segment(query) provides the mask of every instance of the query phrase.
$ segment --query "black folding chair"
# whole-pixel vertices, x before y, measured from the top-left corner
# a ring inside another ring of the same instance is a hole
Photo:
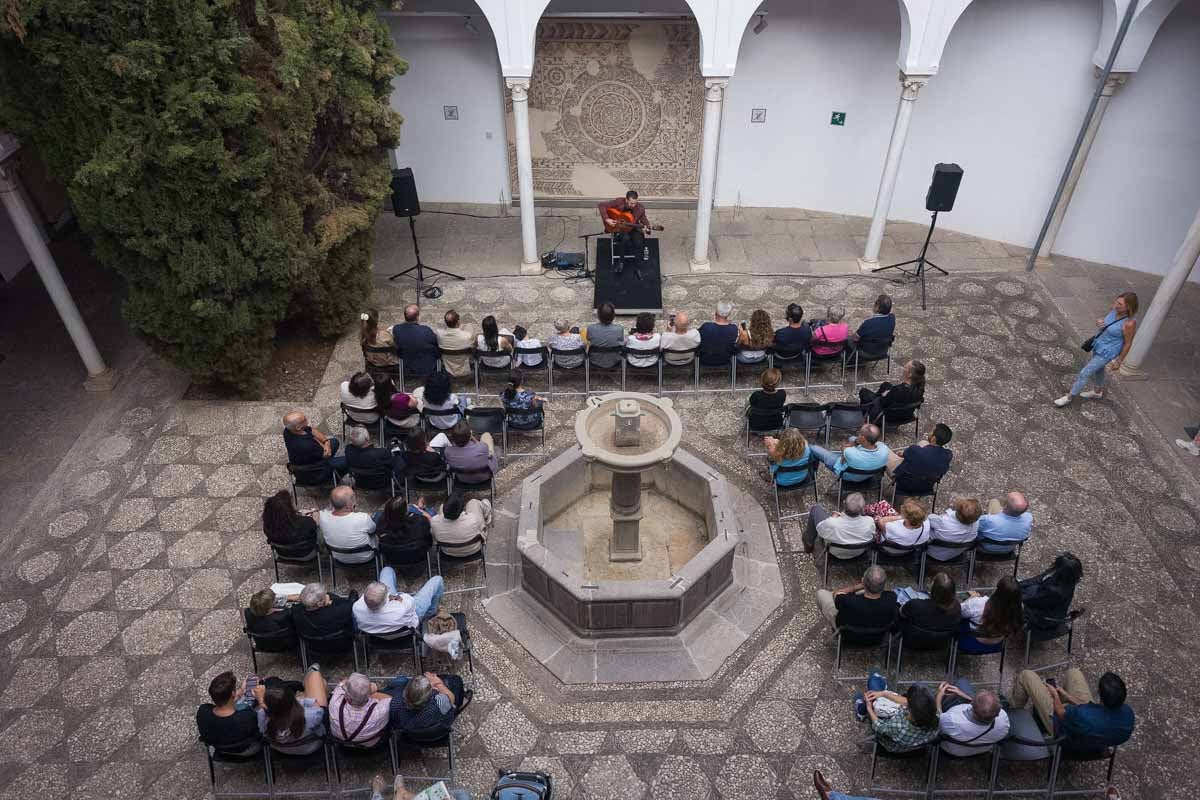
[[[916,578],[916,585],[925,586],[925,561],[927,544],[923,542],[915,545],[904,546],[893,543],[875,544],[872,551],[872,565],[899,566],[907,568]]]
[[[439,348],[439,361],[441,362],[443,370],[445,370],[446,358],[466,358],[469,371],[472,376],[474,375],[474,362],[476,351],[474,345],[462,348]],[[453,376],[461,378],[469,376],[464,375],[462,376]]]
[[[728,358],[722,362],[714,358],[708,363],[704,362],[698,352],[693,361],[695,374],[695,391],[700,392],[700,382],[703,372],[714,372],[720,370],[728,370],[730,382],[729,392],[736,391],[736,360],[733,347],[731,347]],[[716,389],[710,391],[726,391],[723,389]]]
[[[883,414],[880,422],[881,434],[881,440],[885,439],[889,429],[897,429],[904,425],[915,424],[913,436],[914,440],[919,439],[920,423],[920,410],[923,404],[922,402],[889,407]]]
[[[273,778],[269,757],[269,749],[260,735],[257,733],[239,742],[219,746],[208,743],[202,738],[197,738],[205,753],[210,775],[211,791],[214,798],[235,797],[274,797]],[[216,764],[250,764],[255,762],[261,763],[267,789],[266,793],[250,792],[223,792],[218,789],[216,768]]]
[[[381,753],[387,752],[392,775],[399,772],[399,765],[393,739],[386,727],[375,743],[367,746],[341,740],[331,735],[327,737],[328,743],[333,752],[333,760],[336,778],[339,786],[342,782],[342,761],[346,761],[376,757]],[[386,706],[381,709],[377,709],[374,713],[378,714],[382,711],[385,716],[389,712]],[[344,789],[343,793],[350,793]]]
[[[938,796],[937,782],[938,768],[941,761],[964,762],[974,759],[988,758],[990,763],[988,784],[982,789],[973,790],[965,789],[943,790],[943,795],[953,792],[957,794],[967,794],[990,795],[991,788],[995,784],[999,762],[999,742],[979,745],[971,741],[962,741],[941,733],[939,737],[939,746],[933,752],[931,768],[930,797]],[[949,743],[978,749],[978,752],[967,755],[952,755],[941,748],[940,743]]]
[[[454,784],[455,757],[454,753],[453,724],[424,729],[404,730],[392,730],[396,749],[404,748],[408,750],[446,749],[448,762],[448,775],[443,776],[417,775],[404,775],[403,778],[423,782],[445,781],[449,786]]]
[[[616,345],[612,346],[588,346],[585,361],[585,394],[592,394],[591,379],[593,371],[612,373],[620,372],[623,381],[624,371],[623,367],[625,349],[623,345]],[[596,362],[595,355],[617,355],[616,359],[610,366],[604,363],[608,359],[602,359],[600,363]]]
[[[329,491],[336,487],[337,481],[336,471],[330,464],[324,461],[307,465],[296,465],[289,462],[286,466],[291,479],[294,503],[298,504],[298,487],[313,488],[323,488],[328,487]]]
[[[474,361],[474,369],[475,391],[476,395],[480,395],[481,375],[492,374],[503,374],[506,378],[512,368],[512,351],[500,349],[498,350],[476,350]],[[484,359],[506,359],[504,365],[491,365]]]
[[[299,635],[300,651],[302,669],[306,671],[312,660],[309,654],[315,654],[322,657],[342,657],[348,654],[352,657],[356,671],[359,671],[358,657],[353,630],[348,629],[323,636],[311,636]]]
[[[942,552],[951,551],[948,558],[936,558],[927,548],[926,561],[926,568],[933,571],[946,568],[962,567],[966,569],[966,576],[964,586],[970,586],[974,575],[975,558],[977,547],[977,538],[964,542],[951,542],[931,537],[926,544],[928,548],[940,548]]]
[[[849,625],[839,625],[833,636],[836,645],[833,678],[837,680],[866,681],[870,675],[852,676],[841,676],[840,672],[843,658],[843,651],[848,648],[862,650],[880,647],[886,645],[886,652],[883,673],[890,671],[890,662],[893,626],[890,622],[887,626],[875,628]]]
[[[465,614],[458,612],[450,612],[451,616],[455,619],[461,642],[463,655],[466,659],[469,670],[473,675],[472,641]],[[447,653],[435,650],[422,641],[421,646],[421,654],[423,669],[444,656],[448,664],[452,661]]]
[[[378,575],[379,567],[379,553],[376,545],[366,544],[351,548],[343,548],[330,545],[324,541],[323,546],[328,554],[331,571],[331,585],[337,586],[336,570],[339,563],[346,569],[363,568],[372,568]],[[339,560],[337,556],[348,556],[369,553],[372,558],[360,562],[356,560],[350,562]]]
[[[1060,771],[1063,764],[1074,764],[1107,761],[1106,775],[1104,785],[1089,789],[1059,789],[1052,785],[1051,796],[1055,798],[1062,797],[1085,796],[1103,796],[1106,792],[1107,786],[1112,784],[1115,763],[1118,747],[1116,746],[1093,751],[1080,751],[1062,746],[1059,764]],[[1055,784],[1057,780],[1057,772],[1055,778]]]
[[[424,566],[427,578],[432,576],[432,547],[404,544],[397,544],[391,543],[385,538],[381,538],[379,542],[379,549],[383,564],[392,567],[401,573],[407,574],[413,566]]]
[[[817,544],[821,548],[822,576],[822,588],[829,588],[829,576],[830,560],[834,561],[840,566],[847,566],[865,559],[870,560],[872,552],[872,544],[868,543],[856,548],[852,545],[830,545],[819,538]],[[843,551],[857,549],[857,553],[842,555],[832,552],[835,548]]]
[[[548,360],[548,379],[549,383],[548,394],[552,396],[555,394],[554,381],[554,370],[572,371],[586,368],[586,348],[582,344],[577,348],[560,349],[552,347],[548,348],[550,356]],[[557,361],[558,357],[580,357],[580,362],[574,366],[564,366]],[[578,394],[576,393],[563,393],[567,394]]]
[[[326,784],[324,790],[312,790],[286,789],[278,791],[278,794],[286,796],[299,796],[330,797],[333,792],[333,772],[331,768],[330,748],[328,747],[327,736],[318,737],[314,735],[286,744],[289,748],[307,744],[319,739],[322,744],[319,749],[309,753],[294,753],[280,750],[280,745],[276,745],[268,740],[268,755],[267,760],[269,769],[272,774],[271,782],[272,792],[275,788],[275,778],[274,773],[277,762],[290,763],[309,768],[320,760],[325,772]],[[326,734],[328,730],[328,720],[326,711]]]
[[[796,428],[803,433],[810,433],[815,435],[814,439],[822,439],[828,445],[829,436],[828,429],[828,414],[829,408],[828,404],[808,403],[790,403],[785,406],[787,414],[786,427]]]
[[[481,568],[482,576],[482,583],[478,585],[456,590],[456,592],[479,591],[487,591],[486,552],[485,537],[481,534],[466,542],[450,544],[444,544],[435,540],[434,548],[436,553],[437,573],[443,575],[443,562],[449,566],[460,566],[470,563],[478,562]],[[470,555],[460,556],[452,555],[446,552],[447,548],[452,549],[459,549],[476,545],[480,548]]]
[[[272,553],[276,582],[281,582],[279,566],[281,563],[290,565],[307,566],[315,562],[318,570],[318,580],[323,582],[323,569],[318,546],[305,543],[297,545],[281,545],[268,541]]]
[[[825,447],[829,447],[832,431],[844,432],[848,434],[857,434],[859,430],[867,420],[867,407],[858,403],[834,402],[826,405],[827,417]]]
[[[891,751],[882,746],[876,736],[873,745],[869,781],[871,785],[868,791],[873,794],[885,794],[892,796],[928,798],[932,780],[933,754],[937,743],[930,743],[913,750],[898,752]],[[878,786],[875,783],[878,765],[880,758],[888,761],[907,762],[914,762],[924,758],[926,762],[925,771],[925,784],[919,789],[897,788]]]
[[[547,390],[549,393],[551,363],[550,352],[550,348],[546,346],[542,346],[531,348],[516,346],[513,353],[514,367],[517,362],[517,357],[522,356],[541,356],[541,362],[533,367],[522,363],[520,367],[527,377],[531,375],[536,371],[545,370],[547,381]]]
[[[769,367],[779,369],[784,378],[782,385],[787,389],[786,381],[787,369],[794,367],[798,368],[806,376],[806,347],[796,347],[790,348],[773,345],[767,349]],[[807,383],[803,383],[803,389],[806,395],[808,391]]]
[[[346,442],[347,428],[362,427],[372,434],[377,433],[382,443],[383,429],[383,416],[377,412],[354,408],[344,403],[340,403],[341,415],[342,442]],[[373,416],[377,419],[371,421],[365,421],[354,415]]]
[[[399,378],[398,387],[401,391],[405,391],[405,384],[406,380],[422,381],[426,379],[431,375],[441,370],[440,357],[440,352],[435,348],[431,348],[428,352],[434,356],[435,360],[432,370],[415,370],[411,363],[413,359],[410,358],[407,364],[402,352],[399,364]]]
[[[852,491],[864,492],[873,489],[877,490],[877,499],[882,500],[882,487],[883,477],[886,472],[886,465],[872,470],[864,470],[852,467],[846,466],[837,478],[837,500],[836,507],[841,509],[843,493],[846,485],[850,486]],[[847,474],[852,478],[847,480]]]
[[[952,680],[951,668],[954,660],[954,649],[957,643],[958,630],[940,631],[924,628],[901,616],[896,627],[897,657],[896,662],[895,683],[935,683]],[[904,681],[902,672],[904,648],[907,644],[909,651],[932,652],[945,648],[946,658],[943,674],[935,680]]]
[[[782,523],[786,520],[802,518],[808,515],[808,510],[784,516],[781,510],[781,494],[799,493],[802,497],[805,490],[811,488],[813,493],[813,505],[818,501],[817,477],[817,470],[819,463],[810,453],[805,463],[790,466],[780,465],[776,468],[775,474],[771,476],[775,503],[777,524],[782,528]],[[780,475],[797,474],[803,472],[807,472],[806,478],[796,483],[785,485],[780,485],[778,479]]]
[[[1007,710],[1010,726],[1008,736],[1000,743],[999,752],[1000,762],[1030,763],[1040,761],[1048,761],[1045,784],[1041,786],[998,788],[993,783],[991,797],[1017,795],[1042,795],[1050,799],[1060,760],[1063,737],[1047,736],[1042,732],[1033,712],[1029,708],[1013,709]]]
[[[786,424],[787,416],[786,408],[772,409],[758,409],[748,404],[744,410],[744,445],[748,456],[765,456],[766,452],[750,452],[750,439],[751,435],[762,437],[781,433]]]
[[[628,373],[652,373],[656,380],[655,389],[655,394],[661,396],[663,388],[663,378],[661,348],[655,348],[646,350],[638,349],[633,349],[626,347],[621,363],[622,374],[621,379],[622,392],[626,390]],[[640,359],[653,358],[653,363],[645,365],[636,365],[630,362],[635,358]]]
[[[360,631],[356,633],[355,644],[362,652],[362,669],[366,674],[370,674],[370,654],[373,649],[396,653],[408,653],[412,656],[415,674],[421,674],[423,670],[419,646],[421,639],[420,630],[411,628],[403,628],[389,634],[371,634]],[[355,654],[356,665],[360,662]]]
[[[448,468],[448,491],[451,495],[456,492],[467,493],[478,493],[487,492],[490,500],[495,504],[494,491],[494,475],[490,469],[480,470],[459,470]]]
[[[860,365],[864,366],[881,361],[887,361],[887,374],[891,373],[891,368],[890,348],[894,342],[894,337],[890,337],[885,340],[860,340],[855,347],[851,358],[854,364],[854,388],[873,381],[859,381],[859,371]]]
[[[253,671],[258,674],[257,653],[261,652],[275,654],[289,652],[295,650],[299,656],[299,641],[298,634],[293,630],[279,635],[271,636],[264,635],[253,632],[249,627],[250,617],[250,609],[243,609],[243,616],[245,624],[243,631],[247,636],[252,659]]]
[[[905,474],[897,475],[893,474],[891,478],[892,485],[891,504],[895,508],[897,497],[909,497],[914,498],[931,497],[931,508],[936,509],[938,490],[942,476],[933,477],[909,475]]]
[[[738,344],[734,349],[733,374],[734,385],[736,389],[738,376],[737,373],[739,367],[751,369],[756,369],[760,372],[770,366],[770,360],[769,347],[759,348],[754,348],[750,346]],[[748,361],[742,361],[738,359],[737,355],[749,352],[757,352],[761,350],[763,354],[760,358]]]
[[[1071,609],[1066,618],[1050,618],[1040,617],[1035,620],[1027,615],[1025,627],[1025,642],[1023,662],[1024,668],[1039,672],[1070,664],[1072,659],[1073,631],[1075,621],[1086,612],[1087,608]],[[1053,663],[1035,667],[1030,667],[1030,654],[1033,644],[1053,641],[1066,637],[1066,658]]]
[[[431,438],[438,433],[446,433],[459,421],[464,419],[464,413],[460,407],[456,406],[454,408],[438,410],[423,409],[420,413],[426,432]]]
[[[989,539],[981,534],[977,540],[978,545],[975,556],[977,567],[980,563],[987,564],[996,564],[1011,561],[1013,565],[1013,578],[1017,576],[1018,568],[1024,541],[1016,542],[1008,542]],[[1007,552],[990,552],[985,547],[990,544],[997,547],[1008,547]]]
[[[405,470],[404,486],[405,490],[405,495],[408,499],[421,494],[439,496],[444,496],[448,494],[448,474],[445,468],[432,472],[423,470],[413,465],[408,465]]]
[[[996,681],[972,680],[973,683],[984,685],[999,685],[1003,675],[1007,644],[1006,638],[994,643],[987,643],[979,641],[973,634],[965,634],[961,628],[954,652],[951,674],[956,674],[960,661],[964,656],[968,659],[985,657],[991,655],[999,654],[999,664]],[[975,644],[964,648],[964,635],[974,640]]]
[[[364,371],[371,375],[373,381],[377,381],[383,378],[390,378],[396,381],[398,386],[401,382],[399,367],[399,360],[394,346],[368,346],[363,348],[364,362]],[[396,364],[384,366],[374,364],[368,359],[371,354],[384,355],[396,359]]]
[[[544,408],[537,410],[537,420],[535,425],[522,424],[518,425],[512,422],[513,412],[506,407],[502,424],[502,430],[503,448],[506,456],[514,457],[535,456],[544,455],[546,451],[546,433]],[[509,444],[508,439],[510,433],[529,434],[540,434],[540,452],[509,452]]]
[[[811,388],[839,388],[844,387],[847,362],[846,352],[844,346],[836,353],[825,355],[814,353],[811,349],[805,351],[805,391]],[[814,365],[819,366],[840,365],[841,374],[839,383],[813,384],[811,378]]]
[[[396,495],[397,484],[391,465],[381,465],[372,468],[349,467],[349,473],[354,479],[354,486],[356,490],[388,492],[393,499]]]
[[[664,381],[670,370],[686,370],[687,380],[684,384],[684,388],[667,390],[664,383],[660,384],[660,394],[683,393],[689,391],[688,384],[694,384],[695,366],[699,345],[684,349],[666,349],[662,350],[661,369]],[[678,357],[690,355],[690,359],[684,363],[673,363],[668,359],[667,354]]]
[[[475,407],[468,407],[465,413],[465,417],[472,432],[477,437],[487,432],[492,436],[494,446],[499,446],[498,464],[502,463],[507,454],[508,449],[505,437],[505,422],[506,412],[504,408],[495,406]]]

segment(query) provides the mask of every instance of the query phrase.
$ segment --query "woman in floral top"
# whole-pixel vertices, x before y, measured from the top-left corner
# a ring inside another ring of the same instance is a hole
[[[939,731],[938,720],[934,698],[927,688],[918,684],[912,684],[904,696],[887,690],[865,692],[866,710],[870,718],[872,728],[880,744],[890,752],[898,753],[915,750],[936,739]],[[902,708],[888,718],[879,717],[874,707],[874,700],[881,697],[888,699]]]
[[[543,412],[542,407],[545,401],[534,392],[523,387],[523,373],[519,370],[511,370],[508,385],[499,397],[508,415],[508,426],[517,429],[536,429],[541,425]]]

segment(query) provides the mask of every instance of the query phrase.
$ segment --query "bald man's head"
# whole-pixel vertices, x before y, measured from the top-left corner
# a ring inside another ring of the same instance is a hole
[[[1010,515],[1015,516],[1019,516],[1028,510],[1028,502],[1025,496],[1019,492],[1013,491],[1008,494],[1006,498],[1005,510]]]
[[[675,315],[674,329],[676,333],[687,333],[690,320],[687,312],[679,311]]]
[[[294,432],[300,432],[303,428],[307,426],[307,419],[304,413],[300,411],[293,411],[286,414],[283,418],[283,423],[286,428]]]
[[[418,321],[420,313],[420,307],[415,304],[410,304],[405,307],[404,312],[404,318],[406,322],[414,322]]]
[[[331,503],[335,510],[353,510],[355,503],[355,494],[353,488],[346,486],[338,486],[332,490],[330,497]]]

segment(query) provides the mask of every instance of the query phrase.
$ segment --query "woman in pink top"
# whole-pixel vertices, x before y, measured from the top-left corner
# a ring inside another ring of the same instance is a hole
[[[810,349],[815,355],[824,356],[835,355],[843,350],[849,335],[849,326],[844,320],[845,313],[844,309],[837,307],[828,307],[826,315],[826,320],[824,324],[813,328]]]

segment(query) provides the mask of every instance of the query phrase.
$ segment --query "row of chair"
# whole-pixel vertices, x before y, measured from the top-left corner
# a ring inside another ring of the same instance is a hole
[[[869,418],[869,406],[858,402],[842,402],[818,403],[799,402],[786,404],[782,409],[759,409],[748,405],[744,410],[743,430],[746,450],[750,451],[751,435],[759,437],[778,434],[788,427],[823,438],[824,446],[828,447],[833,431],[854,435]],[[881,438],[885,439],[888,431],[895,431],[906,425],[914,424],[914,440],[920,437],[920,413],[924,402],[892,406],[879,420]],[[749,455],[763,455],[751,451]]]
[[[686,382],[681,388],[670,390],[664,389],[664,372],[673,369],[692,373],[692,391],[699,392],[702,372],[729,371],[731,392],[737,390],[737,371],[739,366],[759,369],[773,367],[785,372],[792,367],[803,368],[805,393],[811,388],[837,388],[845,385],[847,368],[852,366],[854,371],[853,387],[863,385],[859,380],[860,369],[876,362],[886,361],[889,374],[891,370],[890,340],[872,349],[842,347],[838,352],[828,355],[816,354],[807,348],[766,347],[761,358],[748,362],[738,360],[739,353],[761,351],[740,345],[732,346],[727,355],[702,365],[698,355],[699,345],[684,349],[642,349],[623,346],[593,346],[564,349],[545,346],[520,349],[520,355],[541,359],[539,367],[526,369],[545,369],[548,394],[555,394],[555,372],[573,372],[582,368],[584,375],[584,394],[592,394],[592,372],[620,373],[620,389],[626,390],[628,373],[653,373],[656,379],[656,394],[689,392]],[[490,351],[470,347],[459,349],[440,349],[437,359],[437,368],[442,369],[444,357],[469,357],[476,395],[480,394],[481,376],[491,373],[506,374],[511,370],[512,351],[502,350]],[[374,376],[394,377],[403,389],[406,379],[424,379],[427,374],[406,373],[403,358],[399,359],[396,367],[383,367],[370,363],[368,356],[374,354],[396,355],[390,347],[364,347],[365,369]],[[840,378],[838,383],[813,384],[811,380],[814,365],[840,368]],[[582,359],[575,366],[563,366],[561,359]],[[504,361],[503,366],[492,366],[489,361]]]

